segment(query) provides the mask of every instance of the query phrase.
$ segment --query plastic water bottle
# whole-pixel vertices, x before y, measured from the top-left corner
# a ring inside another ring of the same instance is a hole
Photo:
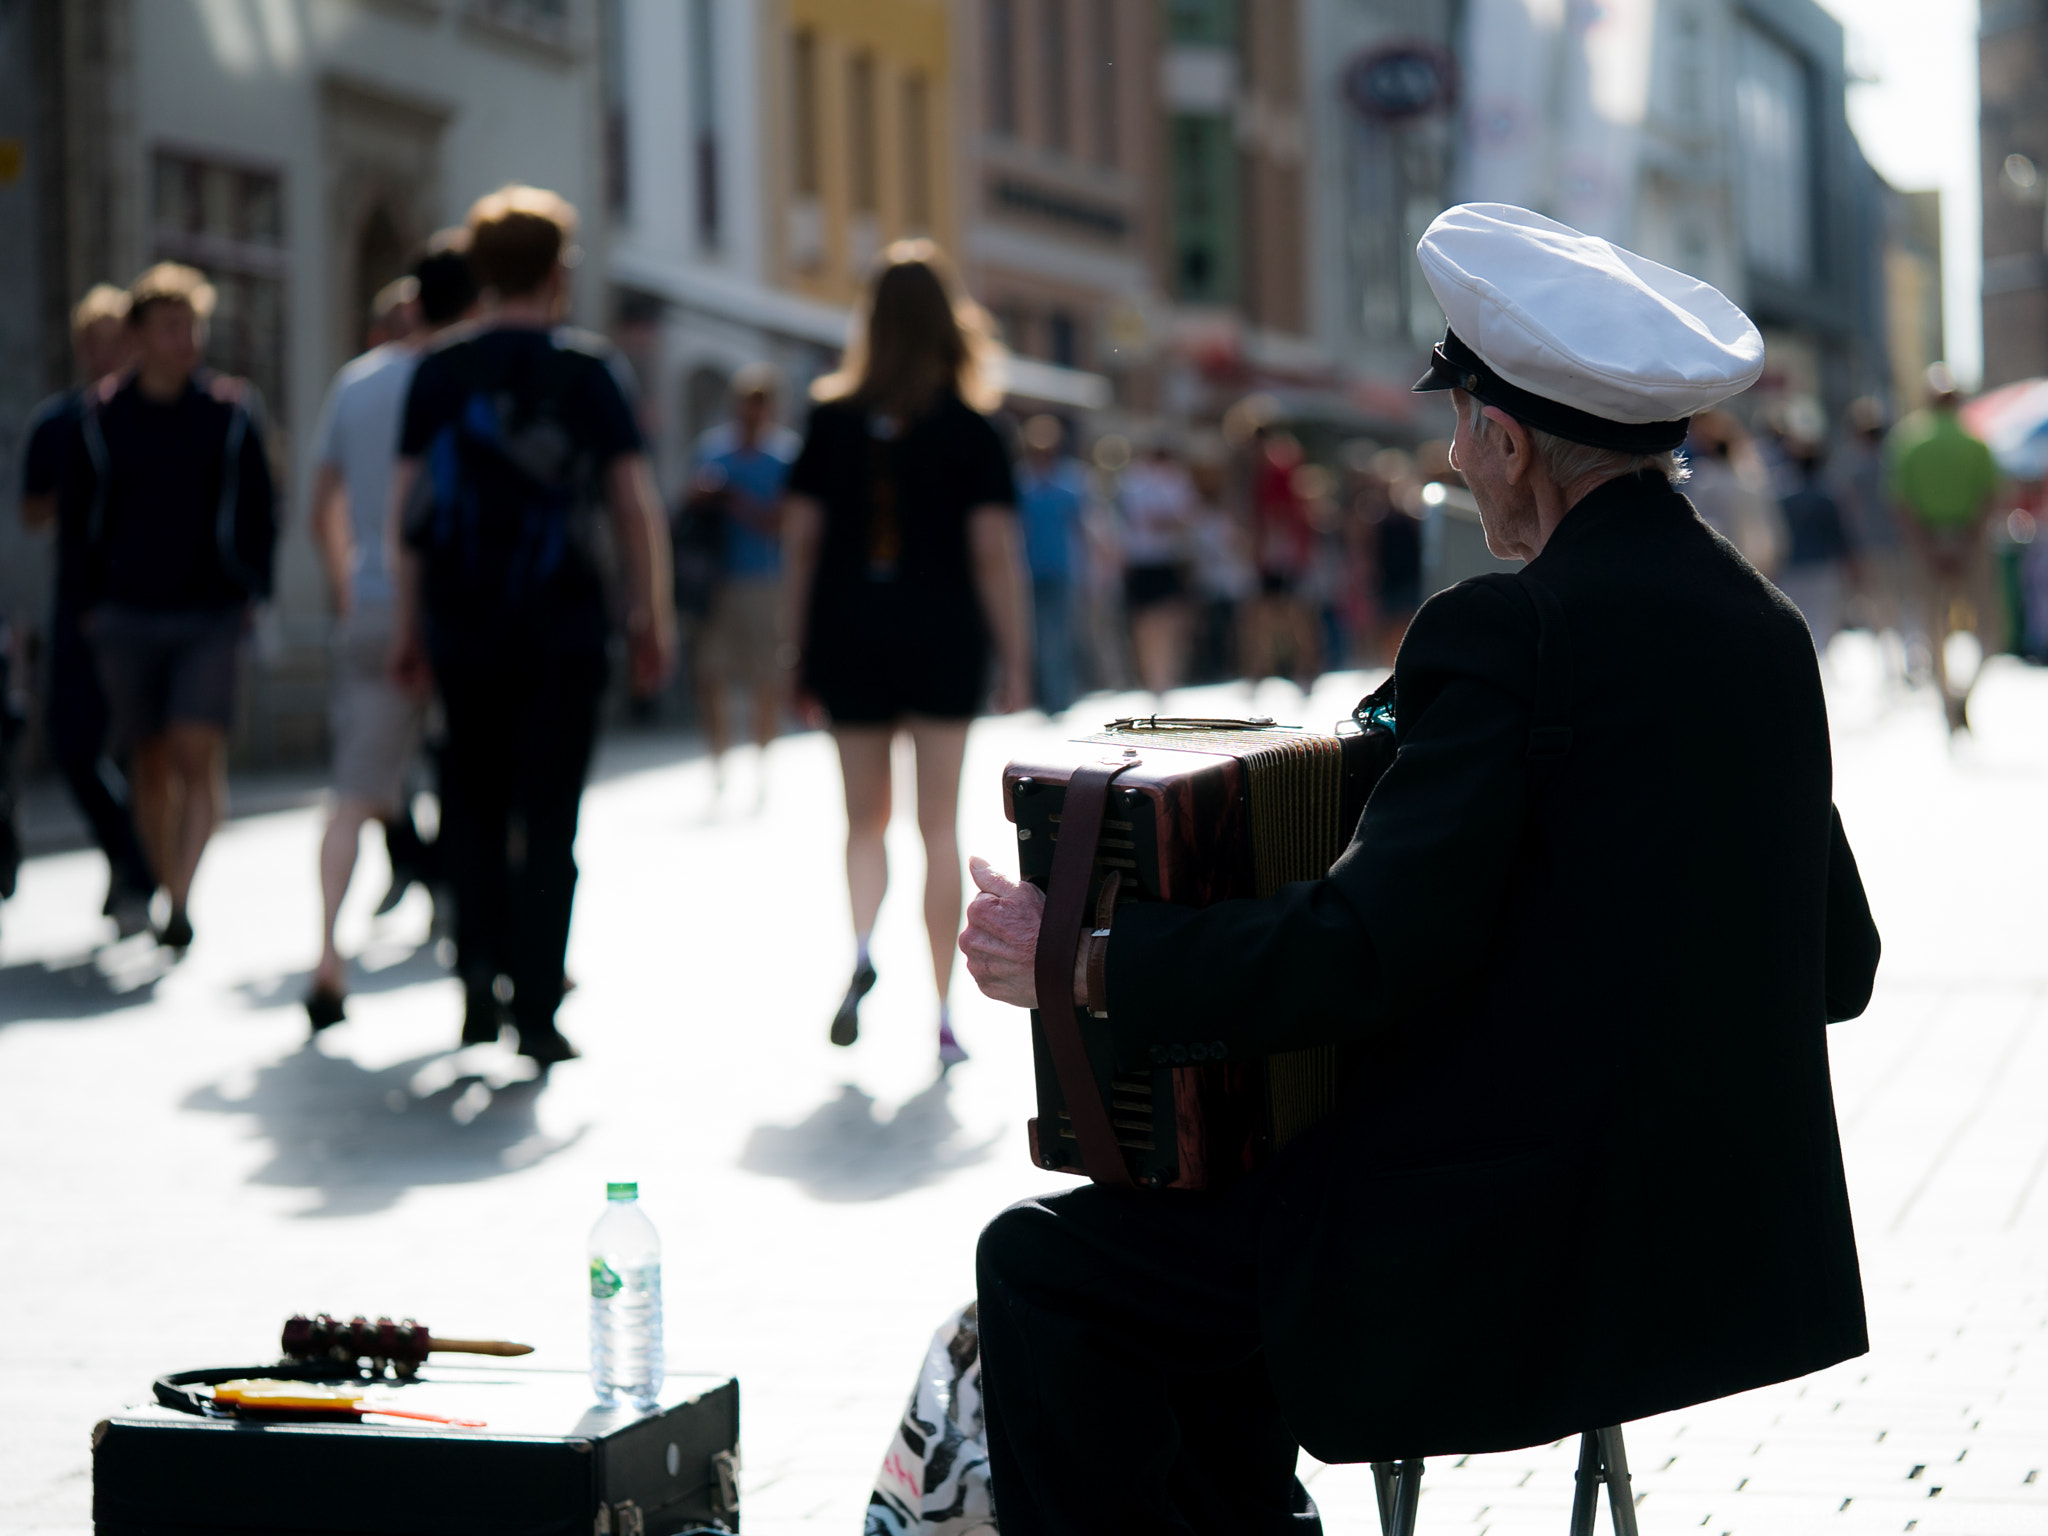
[[[591,1307],[591,1382],[599,1404],[609,1407],[624,1402],[643,1409],[656,1405],[664,1378],[660,1241],[655,1228],[637,1203],[637,1183],[609,1183],[607,1209],[590,1233],[588,1248]]]

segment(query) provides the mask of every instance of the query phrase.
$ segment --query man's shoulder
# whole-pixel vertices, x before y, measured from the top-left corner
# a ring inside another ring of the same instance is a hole
[[[26,423],[25,434],[31,437],[46,431],[75,427],[80,418],[84,395],[83,387],[75,386],[46,396],[33,408]]]
[[[336,378],[337,389],[344,391],[361,389],[381,380],[387,380],[395,374],[408,374],[418,366],[422,353],[405,343],[392,342],[383,344],[354,358],[342,367]]]
[[[1517,584],[1525,579],[1517,573],[1500,572],[1469,578],[1431,596],[1420,606],[1404,637],[1396,665],[1405,679],[1469,677],[1521,694],[1532,685],[1538,627],[1534,602]]]

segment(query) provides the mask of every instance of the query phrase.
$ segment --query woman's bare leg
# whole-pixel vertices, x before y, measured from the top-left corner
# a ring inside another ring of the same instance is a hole
[[[914,719],[908,724],[916,755],[917,816],[927,859],[924,912],[932,958],[935,988],[942,1008],[948,995],[960,926],[963,878],[957,833],[957,813],[962,763],[969,725],[967,721]]]
[[[840,756],[848,824],[846,851],[847,878],[855,935],[864,950],[886,891],[888,877],[885,835],[891,812],[890,753],[893,729],[885,726],[834,726],[832,733]]]

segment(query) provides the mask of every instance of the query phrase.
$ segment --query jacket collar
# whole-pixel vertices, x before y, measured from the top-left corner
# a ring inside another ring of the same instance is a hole
[[[1571,507],[1548,539],[1541,554],[1528,565],[1532,569],[1542,566],[1561,550],[1568,559],[1571,552],[1619,530],[1628,523],[1662,512],[1681,511],[1689,516],[1691,508],[1683,496],[1660,472],[1650,470],[1634,475],[1623,475],[1601,484]]]

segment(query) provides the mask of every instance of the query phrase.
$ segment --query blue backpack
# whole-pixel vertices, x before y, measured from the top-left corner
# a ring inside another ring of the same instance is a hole
[[[510,368],[486,370],[474,345],[460,345],[444,355],[466,371],[461,409],[429,440],[404,513],[405,542],[421,555],[423,610],[436,623],[480,640],[520,633],[543,634],[597,589],[597,565],[591,546],[591,511],[598,497],[594,458],[564,418],[567,393],[574,383],[571,360],[558,344],[513,355]]]

